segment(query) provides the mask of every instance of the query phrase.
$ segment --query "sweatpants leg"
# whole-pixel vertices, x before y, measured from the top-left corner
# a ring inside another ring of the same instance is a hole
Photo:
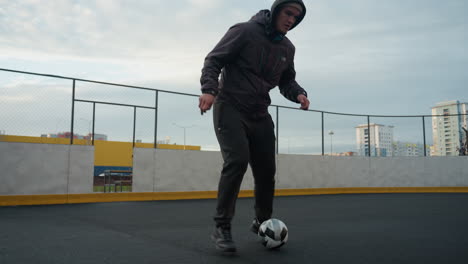
[[[252,129],[249,129],[250,165],[253,173],[255,186],[255,212],[257,219],[261,222],[270,219],[272,214],[275,183],[276,164],[275,159],[275,138],[273,122],[270,115],[266,118],[251,124]]]
[[[217,225],[230,223],[234,215],[236,202],[243,177],[247,169],[249,158],[249,147],[245,125],[238,111],[228,104],[216,102],[214,106],[213,115],[215,132],[221,149],[222,156],[224,161],[218,188],[218,195],[216,211],[214,218]]]

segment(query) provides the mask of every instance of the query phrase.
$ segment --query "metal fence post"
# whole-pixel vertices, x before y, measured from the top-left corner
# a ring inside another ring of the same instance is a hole
[[[97,103],[93,102],[93,110],[92,125],[92,144],[94,147],[95,135],[95,112],[96,104]]]
[[[423,132],[423,137],[424,151],[424,155],[426,158],[426,151],[427,153],[426,146],[426,138],[425,123],[425,118],[426,117],[422,116]]]
[[[73,145],[74,129],[74,116],[75,98],[75,84],[76,80],[74,79],[73,78],[72,93],[72,103],[71,120],[71,129],[70,134],[71,132],[70,139],[70,145]]]
[[[133,122],[134,120],[133,125],[133,149],[135,146],[135,141],[136,125],[136,112],[137,108],[135,105],[134,110],[134,118]]]
[[[324,141],[324,112],[321,112],[321,128],[322,132],[321,130],[322,142],[322,156],[326,155],[325,154],[324,145],[325,144]]]
[[[155,91],[155,119],[154,136],[154,148],[157,148],[157,137],[158,119],[158,91]]]
[[[371,138],[370,123],[370,117],[368,114],[367,118],[368,132],[368,156],[371,157]]]
[[[280,107],[276,106],[276,154],[279,154],[279,108]]]

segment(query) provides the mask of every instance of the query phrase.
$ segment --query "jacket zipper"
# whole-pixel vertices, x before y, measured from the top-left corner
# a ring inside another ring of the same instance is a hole
[[[277,59],[275,64],[272,70],[273,74],[276,69],[281,59],[281,54]]]

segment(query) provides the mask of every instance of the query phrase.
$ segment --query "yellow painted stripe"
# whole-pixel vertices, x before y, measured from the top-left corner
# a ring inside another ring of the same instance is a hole
[[[68,195],[68,203],[86,203],[107,202],[114,202],[137,201],[148,201],[152,200],[152,193],[92,193],[90,194],[72,194]]]
[[[154,199],[152,200],[175,200],[194,199],[209,199],[216,198],[217,196],[217,191],[194,191],[192,192],[155,192],[153,197]]]
[[[31,205],[87,203],[108,202],[139,201],[168,200],[208,199],[213,199],[217,197],[217,191],[194,191],[190,192],[163,192],[131,193],[102,193],[80,194],[36,195],[14,195],[0,196],[0,206]],[[275,190],[275,196],[289,196],[312,195],[341,194],[383,193],[468,193],[468,187],[358,187],[354,188],[330,188],[296,189],[279,189]],[[254,192],[251,190],[241,190],[238,197],[253,197]]]
[[[16,195],[0,196],[0,206],[23,205],[35,205],[58,204],[62,204],[67,203],[67,195],[57,195]]]
[[[275,196],[288,196],[311,195],[334,194],[352,194],[375,193],[468,193],[468,187],[349,187],[345,188],[326,188],[304,189],[281,189],[275,190]]]

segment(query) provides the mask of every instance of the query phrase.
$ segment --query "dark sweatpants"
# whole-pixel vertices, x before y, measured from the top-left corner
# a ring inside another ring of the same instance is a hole
[[[234,215],[236,202],[242,180],[249,163],[253,172],[255,187],[255,216],[261,221],[271,218],[275,183],[274,175],[276,170],[275,161],[275,144],[274,125],[270,115],[260,120],[251,120],[242,115],[233,107],[227,103],[219,102],[215,102],[213,114],[215,131],[220,146],[224,162],[218,188],[218,196],[216,212],[214,219],[217,225],[230,223]]]

